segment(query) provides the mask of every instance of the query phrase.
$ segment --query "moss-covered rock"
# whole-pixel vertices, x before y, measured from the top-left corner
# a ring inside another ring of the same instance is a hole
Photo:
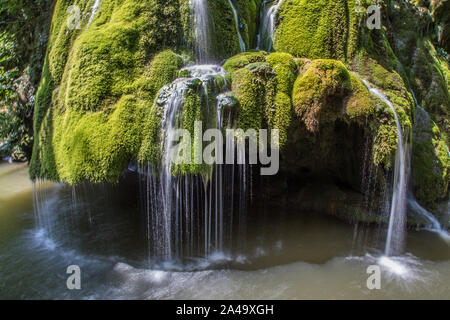
[[[429,112],[432,118],[440,128],[447,141],[450,131],[449,112],[450,114],[449,75],[448,60],[438,54],[437,50],[443,50],[436,46],[435,38],[438,27],[433,24],[432,15],[436,13],[438,6],[441,10],[445,5],[439,1],[432,1],[431,6],[431,11],[427,8],[425,3],[417,5],[406,1],[391,3],[389,14],[390,29],[391,45],[400,62],[400,72],[411,90],[415,93],[418,103]]]
[[[263,127],[263,121],[265,117],[265,110],[267,106],[266,99],[273,97],[274,91],[274,83],[275,75],[268,63],[260,62],[247,65],[246,67],[238,69],[232,73],[232,90],[234,94],[239,101],[240,105],[240,111],[238,121],[238,127],[244,130],[253,129],[258,130]]]
[[[356,13],[354,9],[354,5],[355,1],[339,0],[320,0],[315,1],[301,0],[295,0],[291,1],[285,1],[281,6],[279,17],[280,21],[275,35],[274,48],[278,51],[288,52],[298,57],[305,57],[313,59],[322,58],[328,58],[339,59],[343,61],[347,60],[353,54],[356,47],[357,37]]]
[[[414,191],[417,198],[421,203],[431,209],[436,209],[436,200],[447,197],[448,190],[450,167],[450,154],[442,135],[438,127],[430,117],[426,111],[419,107],[416,111],[416,126],[414,127],[413,146],[413,163]]]
[[[95,181],[116,181],[129,160],[136,159],[144,139],[143,133],[155,127],[156,115],[152,115],[154,97],[162,86],[176,77],[178,68],[182,65],[182,58],[171,51],[162,51],[164,47],[176,45],[182,30],[177,0],[172,0],[163,4],[156,0],[140,1],[113,1],[103,0],[91,24],[87,24],[93,1],[57,2],[54,15],[50,40],[41,83],[36,100],[35,127],[35,142],[30,169],[31,179],[41,178],[76,183],[86,180]],[[66,11],[69,4],[80,5],[83,18],[81,29],[68,29],[66,22]],[[141,151],[142,157],[151,155]],[[146,135],[145,140],[151,139]]]

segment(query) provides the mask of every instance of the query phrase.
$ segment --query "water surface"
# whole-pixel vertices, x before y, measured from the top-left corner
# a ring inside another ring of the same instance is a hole
[[[320,299],[450,299],[450,251],[448,243],[433,232],[412,230],[408,232],[406,254],[391,259],[402,269],[396,270],[382,265],[382,289],[371,291],[366,286],[368,265],[378,264],[384,248],[385,229],[362,225],[355,226],[333,218],[314,213],[296,212],[295,208],[270,208],[251,213],[244,241],[230,251],[213,253],[209,258],[189,257],[182,261],[164,262],[150,260],[147,255],[148,246],[138,203],[139,197],[132,180],[124,181],[121,187],[105,185],[94,186],[86,185],[75,189],[59,184],[39,184],[36,201],[39,210],[33,213],[33,185],[29,182],[26,165],[0,164],[0,298],[5,299]],[[66,288],[66,268],[70,265],[79,265],[82,272],[82,290],[72,292]]]

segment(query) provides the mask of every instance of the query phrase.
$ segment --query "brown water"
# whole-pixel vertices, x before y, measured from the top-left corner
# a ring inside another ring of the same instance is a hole
[[[146,243],[138,206],[138,195],[133,188],[133,181],[124,181],[124,187],[86,185],[76,189],[62,185],[41,183],[38,202],[40,210],[33,215],[33,187],[28,178],[26,165],[0,164],[0,299],[95,299],[99,298],[142,299],[385,299],[450,299],[450,248],[448,243],[437,234],[426,231],[408,231],[406,255],[392,258],[394,265],[382,266],[381,290],[369,290],[366,285],[368,265],[379,264],[385,235],[384,228],[351,225],[329,217],[316,214],[296,212],[295,208],[270,208],[252,215],[260,218],[249,221],[246,243],[231,252],[214,254],[207,259],[192,256],[182,262],[162,263],[148,260]],[[69,291],[66,286],[66,268],[70,265],[79,265],[82,272],[82,291]]]

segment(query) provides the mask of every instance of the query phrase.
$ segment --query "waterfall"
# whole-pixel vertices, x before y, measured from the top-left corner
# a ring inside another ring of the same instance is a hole
[[[277,15],[281,5],[284,0],[264,0],[261,6],[260,15],[260,28],[258,36],[258,40],[257,49],[260,50],[272,51],[273,47],[274,36],[275,28],[275,23]]]
[[[184,175],[180,176],[173,174],[171,149],[175,130],[181,127],[186,90],[201,90],[197,93],[202,99],[202,113],[207,116],[207,125],[222,129],[234,127],[233,112],[227,107],[229,100],[223,92],[229,89],[223,68],[213,65],[196,65],[184,69],[191,75],[187,78],[180,78],[161,89],[157,102],[164,111],[162,122],[162,150],[163,154],[160,165],[150,164],[139,169],[139,176],[141,183],[141,192],[145,200],[143,204],[146,221],[146,230],[148,246],[148,254],[151,259],[167,261],[178,260],[188,257],[200,256],[207,257],[217,252],[227,251],[233,244],[233,227],[238,225],[241,235],[245,235],[245,225],[246,207],[248,200],[247,177],[249,173],[246,165],[237,165],[219,164],[213,165],[209,173]],[[226,144],[225,153],[234,152],[235,144]],[[237,201],[239,201],[238,211],[233,210]],[[243,245],[241,239],[234,244]],[[235,180],[240,181],[235,187]]]
[[[421,206],[420,205],[414,198],[414,197],[410,196],[408,200],[408,206],[410,210],[419,215],[426,221],[426,228],[429,229],[439,231],[443,231],[439,222],[434,216],[434,215],[429,212]]]
[[[237,34],[239,38],[240,48],[241,52],[244,52],[246,49],[245,42],[244,42],[240,32],[239,24],[239,20],[236,8],[234,6],[231,0],[227,0],[230,5],[232,9],[234,16],[235,23],[236,27]]]
[[[401,124],[397,113],[394,106],[384,94],[375,88],[371,88],[367,81],[363,81],[370,91],[370,92],[386,103],[392,111],[396,122],[398,139],[395,160],[394,175],[393,190],[388,231],[386,242],[385,253],[388,256],[394,254],[399,254],[403,250],[405,238],[406,224],[406,208],[407,178],[407,162],[408,146],[405,146]]]
[[[100,0],[95,0],[95,1],[91,9],[91,14],[89,18],[87,26],[89,26],[93,20],[93,19],[95,16],[98,10],[100,4]]]
[[[202,63],[207,62],[212,58],[211,54],[212,38],[211,33],[212,27],[210,19],[208,7],[207,0],[192,0],[191,4],[193,9],[194,31],[195,43],[195,52],[197,60]]]
[[[429,212],[425,209],[416,201],[412,195],[408,200],[408,205],[409,209],[420,216],[426,221],[427,225],[425,226],[425,230],[426,230],[436,233],[446,242],[450,245],[450,236],[448,232],[444,230],[439,222],[433,214]]]

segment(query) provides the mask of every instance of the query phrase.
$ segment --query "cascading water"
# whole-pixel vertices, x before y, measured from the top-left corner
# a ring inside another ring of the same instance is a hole
[[[236,27],[237,34],[239,38],[240,48],[241,52],[244,52],[246,49],[245,43],[240,32],[239,23],[239,19],[236,8],[234,6],[232,1],[230,0],[228,0],[228,4],[229,3],[231,8],[232,8],[233,13]]]
[[[172,155],[172,147],[175,130],[181,128],[186,94],[187,90],[199,90],[198,95],[202,97],[202,112],[207,115],[207,124],[221,129],[233,127],[233,115],[231,110],[225,107],[229,104],[226,94],[220,94],[228,89],[223,68],[213,65],[196,65],[183,69],[191,75],[187,78],[179,78],[161,90],[157,102],[164,110],[162,125],[162,145],[163,157],[159,168],[150,164],[140,170],[141,191],[146,196],[144,206],[147,218],[147,240],[149,244],[149,257],[167,261],[195,256],[209,256],[214,253],[226,251],[225,244],[232,246],[232,234],[234,225],[245,229],[245,212],[248,199],[246,178],[248,171],[245,165],[238,165],[237,171],[234,165],[217,164],[210,168],[209,173],[176,176],[173,172]],[[226,144],[225,153],[234,152],[234,144]],[[234,179],[243,182],[235,187]],[[236,200],[239,202],[238,210],[234,210]],[[246,230],[241,230],[244,235]]]
[[[439,222],[433,214],[429,212],[424,208],[416,201],[412,195],[408,200],[408,208],[413,212],[417,214],[425,220],[425,230],[437,233],[440,237],[448,243],[450,243],[450,236],[447,231],[444,230]]]
[[[389,106],[393,113],[396,122],[398,139],[395,160],[394,175],[393,190],[388,231],[386,242],[385,253],[388,256],[401,253],[404,248],[406,225],[406,212],[407,180],[407,162],[408,146],[405,147],[405,142],[403,136],[403,132],[399,118],[394,106],[386,96],[376,88],[371,88],[368,82],[364,81],[370,92],[379,98]]]
[[[277,15],[281,5],[284,0],[264,0],[261,6],[260,15],[260,28],[258,36],[258,40],[257,49],[266,50],[270,52],[273,48],[273,44],[275,28],[275,23]]]
[[[195,40],[195,50],[196,58],[200,63],[204,63],[208,62],[212,59],[211,52],[212,40],[212,36],[211,32],[212,30],[210,18],[207,1],[205,0],[191,0],[191,5],[193,9],[194,34]]]
[[[95,16],[97,12],[100,5],[100,0],[95,0],[95,1],[91,9],[91,14],[89,18],[87,26],[89,26],[93,20],[93,19]]]

